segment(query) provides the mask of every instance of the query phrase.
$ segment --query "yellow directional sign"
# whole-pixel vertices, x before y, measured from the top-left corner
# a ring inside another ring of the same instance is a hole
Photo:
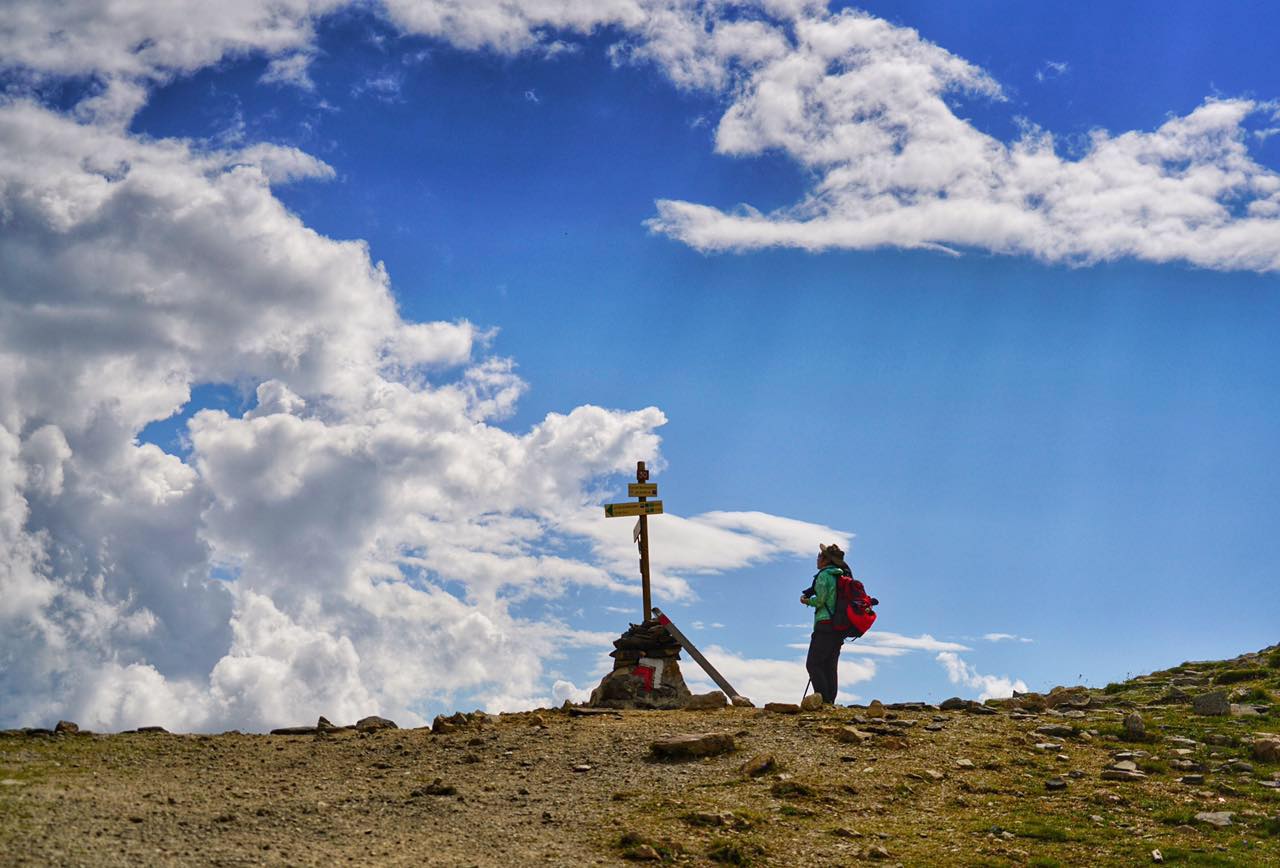
[[[628,502],[604,505],[605,517],[617,517],[646,515],[663,513],[663,501],[649,501],[647,502]]]
[[[633,497],[644,497],[648,498],[657,496],[657,483],[633,483],[628,485],[628,496]]]

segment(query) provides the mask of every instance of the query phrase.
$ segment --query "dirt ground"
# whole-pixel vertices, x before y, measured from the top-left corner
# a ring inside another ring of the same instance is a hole
[[[242,865],[251,864],[614,865],[643,860],[698,864],[828,865],[872,861],[908,865],[1049,865],[1152,864],[1157,849],[1165,863],[1280,865],[1280,791],[1266,785],[1280,767],[1258,762],[1207,775],[1201,784],[1187,784],[1168,765],[1173,735],[1194,738],[1195,748],[1178,747],[1210,768],[1248,757],[1248,733],[1280,730],[1276,718],[1194,718],[1188,708],[1150,708],[1142,711],[1155,734],[1139,758],[1149,776],[1136,782],[1101,779],[1116,752],[1135,749],[1117,735],[1126,708],[1103,707],[1069,719],[1052,710],[1032,716],[890,709],[887,722],[854,707],[788,715],[757,709],[628,712],[578,717],[563,709],[488,717],[447,736],[420,729],[315,736],[123,734],[35,735],[12,732],[0,737],[0,862],[9,865]],[[708,732],[733,733],[736,750],[700,759],[657,761],[649,746],[664,736]],[[863,744],[838,742],[835,726],[880,730]],[[1194,818],[1203,811],[1232,811],[1231,826],[1218,828]],[[1063,720],[1074,728],[1071,737],[1052,739],[1032,730]],[[776,766],[754,778],[742,770],[748,760],[768,756]],[[1045,788],[1055,776],[1067,784],[1061,791]],[[1230,745],[1204,743],[1218,731]]]

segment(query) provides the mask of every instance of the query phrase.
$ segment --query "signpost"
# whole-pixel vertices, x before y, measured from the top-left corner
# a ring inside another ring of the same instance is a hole
[[[657,496],[657,483],[648,483],[649,473],[643,461],[637,462],[636,483],[628,485],[628,495],[637,498],[637,502],[626,502],[604,505],[605,517],[639,516],[637,526],[633,536],[639,547],[643,597],[643,620],[648,621],[651,617],[651,603],[649,553],[647,525],[648,515],[663,514],[663,503],[659,500],[647,500]]]
[[[648,516],[663,514],[663,503],[659,500],[648,500],[658,495],[657,483],[648,483],[649,473],[644,462],[637,462],[636,483],[628,485],[628,495],[638,499],[634,502],[624,502],[604,505],[605,517],[639,516],[632,536],[639,548],[643,595],[643,622],[648,623],[656,617],[657,621],[712,678],[734,705],[751,705],[750,701],[738,695],[729,683],[706,659],[687,637],[660,610],[653,607],[651,602],[648,526]]]

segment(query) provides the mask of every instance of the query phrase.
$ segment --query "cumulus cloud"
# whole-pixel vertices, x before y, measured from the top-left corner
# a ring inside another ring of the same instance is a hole
[[[934,658],[941,664],[946,671],[950,682],[979,691],[978,700],[985,700],[991,698],[1008,698],[1014,691],[1027,692],[1027,685],[1022,680],[1005,676],[985,675],[978,672],[973,666],[951,651],[943,651]]]
[[[342,720],[377,711],[414,724],[467,698],[496,711],[580,694],[548,668],[574,649],[604,649],[610,637],[577,631],[548,614],[514,617],[515,603],[557,599],[576,586],[635,594],[633,548],[625,558],[600,509],[602,479],[630,471],[639,457],[660,468],[661,410],[583,406],[550,415],[521,434],[500,427],[525,389],[513,362],[488,351],[495,335],[465,322],[410,323],[400,317],[387,274],[362,242],[329,239],[308,228],[275,197],[272,185],[332,174],[326,165],[292,149],[263,145],[228,151],[136,137],[113,125],[88,124],[26,100],[0,106],[0,559],[0,687],[6,722],[33,723],[66,716],[103,729],[157,723],[174,728],[262,728],[326,715]],[[722,514],[708,521],[670,516],[675,568],[692,575],[785,556],[802,533],[799,525],[767,516]],[[201,409],[185,427],[190,454],[176,457],[136,438],[146,425],[181,410],[200,383],[234,383],[256,399],[244,414]],[[688,594],[686,578],[666,582]]]
[[[908,29],[851,8],[832,12],[827,3],[804,0],[613,0],[588,4],[563,0],[382,0],[386,19],[404,32],[443,40],[462,48],[510,54],[534,50],[555,56],[574,38],[607,31],[615,62],[654,64],[677,86],[719,94],[726,106],[715,131],[717,152],[738,158],[778,152],[796,161],[816,180],[801,202],[765,214],[747,204],[732,208],[671,198],[659,200],[649,227],[701,250],[738,251],[781,246],[813,250],[894,247],[956,251],[968,247],[1077,265],[1128,257],[1155,262],[1181,261],[1208,268],[1273,271],[1280,267],[1280,175],[1250,157],[1250,118],[1276,113],[1274,104],[1248,99],[1214,99],[1152,130],[1111,133],[1097,129],[1083,155],[1068,158],[1052,134],[1027,121],[1020,137],[1007,143],[984,133],[955,112],[956,97],[1002,100],[1002,88],[985,71]],[[80,104],[83,115],[122,123],[145,101],[146,84],[232,55],[261,52],[271,57],[265,80],[305,85],[316,20],[350,0],[236,0],[211,12],[204,3],[59,4],[54,12],[35,0],[19,0],[0,39],[5,63],[39,76],[86,75],[100,81],[101,92]],[[385,96],[398,93],[397,78],[380,78],[361,85]],[[1047,61],[1038,77],[1064,74],[1065,61]]]

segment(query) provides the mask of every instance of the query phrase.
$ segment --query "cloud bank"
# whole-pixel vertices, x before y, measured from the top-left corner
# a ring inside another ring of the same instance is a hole
[[[636,594],[629,527],[599,520],[601,482],[642,458],[660,464],[657,407],[628,411],[586,406],[551,414],[524,434],[501,428],[525,388],[512,361],[489,352],[492,335],[466,322],[413,323],[399,316],[388,275],[362,242],[324,238],[282,207],[271,185],[332,174],[328,166],[300,152],[262,144],[235,151],[208,150],[183,141],[142,139],[109,124],[86,123],[26,100],[0,105],[0,489],[0,683],[5,723],[30,724],[68,716],[93,729],[157,723],[176,729],[264,728],[326,715],[343,721],[376,711],[412,724],[466,696],[494,710],[545,703],[557,694],[551,669],[568,648],[602,649],[609,637],[578,631],[551,617],[515,617],[512,607],[557,599],[578,586]],[[780,557],[837,532],[762,514],[669,517],[672,557],[655,583],[670,599],[692,597],[689,575]],[[236,383],[252,396],[246,413],[200,410],[185,427],[190,453],[179,457],[137,439],[144,426],[181,410],[199,383]]]
[[[1152,262],[1182,262],[1205,268],[1273,271],[1280,268],[1280,175],[1252,158],[1248,147],[1278,125],[1280,103],[1218,96],[1152,130],[1113,133],[1095,129],[1083,153],[1068,157],[1054,135],[1027,118],[1016,141],[999,141],[956,113],[956,97],[1003,101],[1002,86],[981,69],[915,32],[851,8],[835,12],[816,0],[473,0],[384,0],[373,7],[402,33],[442,40],[465,50],[555,55],[587,35],[603,35],[615,62],[651,64],[679,87],[719,95],[725,107],[715,130],[715,150],[730,157],[783,153],[810,174],[813,183],[801,201],[768,213],[672,198],[659,200],[649,228],[707,252],[792,247],[813,251],[889,247],[949,250],[976,249],[1077,265],[1130,257]],[[71,76],[94,78],[102,92],[78,106],[81,116],[125,120],[145,99],[148,85],[229,57],[260,53],[272,58],[264,80],[308,87],[317,20],[348,4],[338,0],[236,0],[211,12],[206,4],[191,2],[116,4],[15,1],[0,37],[0,57],[35,80]]]

